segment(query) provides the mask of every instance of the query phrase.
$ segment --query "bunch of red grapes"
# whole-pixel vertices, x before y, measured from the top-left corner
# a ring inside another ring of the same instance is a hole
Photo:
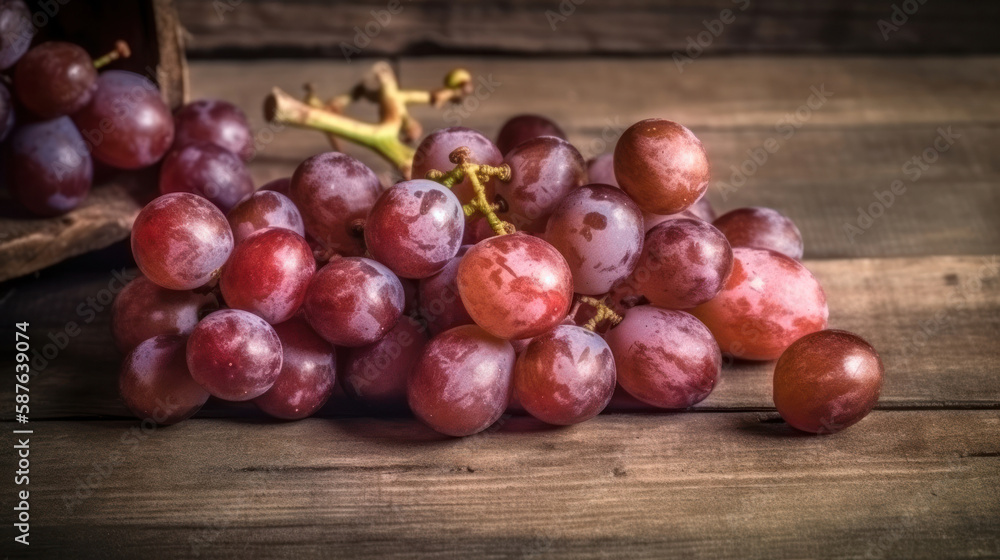
[[[115,341],[127,355],[119,378],[123,398],[135,415],[168,425],[193,415],[211,396],[230,401],[252,401],[268,414],[285,419],[305,418],[320,409],[339,385],[351,397],[376,410],[408,409],[431,428],[454,437],[474,434],[491,426],[509,409],[523,411],[549,424],[570,425],[591,419],[608,407],[617,389],[649,406],[683,410],[705,399],[718,384],[724,355],[747,360],[778,360],[774,380],[775,405],[790,425],[808,432],[835,432],[862,419],[877,403],[884,371],[877,352],[861,338],[843,331],[827,330],[828,308],[823,288],[801,262],[803,240],[792,220],[769,208],[742,208],[717,217],[705,197],[710,165],[701,141],[686,127],[664,119],[643,120],[626,130],[612,153],[587,162],[552,121],[527,114],[507,121],[495,143],[475,130],[455,126],[427,135],[415,153],[413,177],[384,189],[373,171],[349,155],[330,151],[304,160],[290,178],[274,181],[255,192],[244,182],[212,182],[200,159],[181,150],[167,158],[163,178],[172,157],[185,166],[171,182],[188,182],[146,205],[134,224],[131,250],[143,275],[121,293],[112,309]],[[203,130],[221,129],[221,115],[199,110]],[[486,196],[493,211],[477,216],[473,199]],[[468,161],[490,172],[475,174]]]

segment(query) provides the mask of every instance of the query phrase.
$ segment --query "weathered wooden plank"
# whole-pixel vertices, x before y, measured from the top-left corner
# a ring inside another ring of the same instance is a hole
[[[511,418],[479,436],[456,440],[438,435],[413,420],[309,420],[290,424],[198,420],[144,433],[135,422],[51,422],[36,424],[31,444],[32,545],[17,556],[46,557],[71,551],[75,557],[232,558],[267,556],[326,557],[411,557],[431,553],[453,557],[660,558],[664,557],[749,558],[855,557],[890,558],[986,557],[1000,554],[1000,411],[895,411],[876,413],[841,435],[819,437],[797,434],[771,414],[743,413],[612,415],[566,429],[548,428],[529,418]],[[8,473],[13,470],[13,453],[6,453],[0,462]]]

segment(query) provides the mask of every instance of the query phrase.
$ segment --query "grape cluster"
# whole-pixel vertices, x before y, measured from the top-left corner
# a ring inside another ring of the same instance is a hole
[[[472,435],[494,424],[506,410],[521,409],[547,423],[565,426],[585,421],[604,411],[618,388],[646,404],[665,409],[686,409],[705,399],[719,383],[724,358],[778,361],[774,382],[775,406],[793,427],[812,432],[833,432],[860,420],[877,402],[883,373],[877,353],[855,334],[827,330],[828,308],[823,288],[801,262],[803,238],[791,220],[768,208],[741,208],[718,217],[704,196],[709,182],[709,161],[700,140],[684,126],[664,119],[645,119],[626,130],[613,152],[587,162],[553,122],[534,114],[515,117],[504,125],[496,143],[474,130],[455,126],[429,134],[415,151],[414,178],[383,188],[373,171],[350,156],[332,151],[302,161],[291,177],[270,183],[255,192],[246,177],[216,173],[208,162],[242,157],[249,142],[236,112],[218,102],[203,102],[181,109],[176,118],[180,145],[165,159],[161,195],[142,210],[134,226],[131,249],[143,275],[120,294],[113,308],[113,336],[127,356],[120,377],[122,397],[135,414],[171,424],[193,414],[211,396],[230,401],[252,401],[268,414],[285,419],[305,418],[320,409],[338,386],[375,412],[407,409],[433,429],[452,436]],[[240,168],[223,162],[218,169]]]

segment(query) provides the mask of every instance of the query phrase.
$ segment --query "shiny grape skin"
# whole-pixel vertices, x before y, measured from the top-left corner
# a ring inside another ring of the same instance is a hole
[[[186,358],[192,377],[213,396],[230,401],[248,401],[265,393],[278,379],[283,363],[281,342],[273,327],[261,318],[248,312],[234,309],[223,309],[209,314],[196,327],[188,339]]]
[[[457,278],[459,293],[467,311],[477,324],[495,336],[506,339],[520,339],[539,335],[559,324],[568,313],[573,297],[573,285],[572,274],[564,257],[553,247],[541,239],[522,233],[514,233],[484,240],[470,249],[460,263]]]
[[[0,141],[1,143],[14,128],[16,123],[16,119],[15,110],[10,92],[6,85],[0,82]]]
[[[590,183],[605,184],[620,188],[614,175],[613,160],[613,154],[609,153],[605,153],[595,157],[587,161],[588,179]]]
[[[75,44],[58,41],[49,41],[38,45],[27,52],[16,67],[14,75],[14,87],[18,98],[25,107],[39,117],[46,119],[73,114],[89,103],[97,89],[97,71],[90,56],[84,49]]]
[[[290,198],[280,192],[261,189],[242,200],[228,212],[227,217],[236,243],[240,242],[254,232],[271,227],[283,228],[294,232],[301,236],[305,236],[304,224],[300,212]]]
[[[83,139],[68,117],[60,117],[52,120],[26,124],[15,130],[9,139],[8,180],[13,197],[33,214],[45,217],[62,215],[77,207],[90,191],[93,178],[93,164]]]
[[[733,249],[734,261],[732,272],[723,289],[715,298],[690,311],[709,327],[724,352],[735,357],[752,360],[772,360],[778,358],[791,343],[805,335],[826,328],[829,313],[825,293],[816,279],[801,263],[782,254],[767,250],[737,247]]]
[[[249,169],[235,154],[213,144],[202,143],[184,146],[170,151],[164,159],[160,169],[159,188],[161,194],[176,192],[188,192],[207,198],[224,212],[228,212],[239,202],[255,191]]]
[[[602,411],[610,401],[616,385],[616,368],[611,349],[600,335],[578,326],[562,325],[533,339],[516,361],[513,383],[516,399],[529,414],[547,423],[559,425],[571,425],[591,419]]]
[[[374,172],[358,160],[339,152],[328,152],[308,158],[298,166],[292,178],[289,195],[301,212],[307,232],[326,247],[346,256],[359,256],[364,254],[363,237],[357,226],[364,221],[382,190],[381,184]]]
[[[619,189],[606,185],[586,185],[569,193],[557,206],[547,221],[544,239],[553,245],[566,259],[572,272],[575,292],[588,295],[597,295],[606,293],[618,282],[627,277],[635,267],[642,250],[644,234],[642,213],[636,204]]]
[[[792,220],[773,209],[761,207],[748,207],[733,210],[717,218],[713,223],[729,240],[733,247],[748,247],[760,249],[769,249],[783,254],[797,260],[801,260],[804,248],[801,233]]]
[[[786,422],[793,427],[806,432],[824,434],[839,432],[863,419],[877,404],[883,383],[884,367],[880,357],[873,347],[858,335],[840,330],[823,330],[805,336],[796,341],[783,352],[776,365],[773,382],[773,395],[776,408]]]
[[[488,138],[477,131],[466,127],[450,127],[435,131],[424,138],[415,152],[411,176],[415,179],[424,179],[429,170],[448,172],[456,166],[449,159],[451,152],[460,147],[470,148],[472,162],[483,165],[498,166],[504,161],[499,149]],[[451,187],[453,192],[463,204],[471,201],[475,194],[472,186],[467,178]],[[488,200],[493,201],[493,180],[484,185]]]
[[[21,0],[0,0],[0,71],[5,70],[15,65],[29,49],[35,30],[32,20],[32,15],[27,5]]]
[[[133,225],[131,244],[133,255],[141,271],[151,280],[162,287],[175,290],[188,290],[200,287],[208,283],[224,264],[232,252],[234,244],[231,230],[225,216],[207,199],[188,193],[173,193],[156,198],[140,211]]]
[[[404,315],[382,339],[370,345],[350,349],[346,360],[341,378],[341,384],[348,395],[372,410],[388,412],[404,412],[408,410],[407,399],[407,379],[423,352],[428,340],[425,328],[417,321]]]
[[[385,264],[400,277],[415,279],[425,278],[439,272],[458,251],[463,239],[465,219],[461,201],[448,188],[427,179],[417,179],[398,183],[382,193],[372,208],[365,223],[364,234],[366,245],[373,258]]]
[[[124,403],[136,417],[163,425],[175,424],[192,416],[202,407],[209,397],[209,393],[191,378],[185,356],[187,337],[175,335],[161,335],[146,340],[137,345],[124,359],[119,376],[119,391]]]
[[[694,219],[676,219],[659,224],[646,234],[643,250],[632,277],[636,283],[635,288],[654,305],[670,309],[690,309],[715,297],[723,288],[733,266],[733,252],[724,235],[708,223]]]
[[[502,154],[506,155],[513,149],[525,141],[544,136],[551,136],[563,139],[567,138],[564,131],[551,120],[539,115],[524,114],[515,116],[506,121],[499,131],[496,144]]]
[[[175,148],[196,144],[209,143],[225,149],[237,155],[242,161],[247,162],[254,156],[254,141],[247,118],[243,111],[228,101],[214,99],[204,99],[188,103],[174,113],[175,133]]]
[[[221,274],[220,288],[225,302],[229,307],[254,313],[272,324],[281,323],[291,318],[301,307],[316,267],[312,250],[304,238],[293,231],[281,228],[268,228],[254,233],[236,245]]]
[[[144,276],[140,275],[124,287],[113,302],[111,312],[111,325],[113,338],[117,347],[121,352],[126,353],[130,351],[143,341],[158,335],[189,335],[204,314],[219,307],[219,302],[213,293],[201,294],[190,291],[178,291],[165,289],[157,285]]]
[[[411,410],[419,419],[438,432],[455,437],[467,436],[483,431],[499,419],[506,408],[510,397],[515,355],[509,342],[492,336],[477,325],[463,325],[444,332],[431,339],[408,379],[408,400]]]
[[[637,306],[627,311],[623,321],[609,331],[605,338],[615,357],[618,383],[631,395],[648,404],[665,409],[683,409],[702,401],[711,393],[717,383],[721,370],[721,352],[709,329],[691,315],[682,311],[661,309],[653,306]]]
[[[549,136],[531,139],[520,144],[506,155],[503,161],[511,167],[511,179],[507,182],[497,181],[495,186],[497,195],[503,198],[507,205],[507,211],[501,214],[502,218],[513,223],[518,229],[533,232],[542,232],[548,217],[563,198],[571,191],[583,185],[586,178],[586,165],[580,153],[570,144],[564,140]]]
[[[327,402],[336,387],[337,359],[335,348],[320,337],[303,319],[296,317],[273,327],[281,343],[282,362],[281,369],[276,381],[264,394],[253,399],[254,404],[264,412],[273,417],[288,420],[297,420],[311,416]]]
[[[90,103],[72,116],[73,120],[90,147],[94,158],[112,167],[123,169],[136,169],[146,167],[159,161],[172,145],[174,134],[173,119],[155,84],[147,78],[131,72],[116,70],[108,70],[101,73],[97,80],[97,88]]]
[[[472,247],[463,245],[455,257],[450,260],[438,273],[419,281],[418,289],[419,313],[426,321],[430,334],[435,335],[460,325],[473,324],[473,320],[466,309],[460,297],[457,282],[458,269],[463,256]]]
[[[360,257],[344,257],[332,260],[316,273],[307,291],[303,307],[306,319],[319,335],[331,343],[340,346],[355,347],[371,344],[379,340],[394,326],[401,316],[405,303],[405,295],[401,282],[387,267],[373,260]]]
[[[692,206],[706,192],[710,177],[710,166],[707,155],[699,139],[688,129],[674,122],[663,119],[647,119],[634,124],[626,130],[617,142],[613,158],[615,175],[621,188],[645,211],[655,214],[666,215],[678,213]]]

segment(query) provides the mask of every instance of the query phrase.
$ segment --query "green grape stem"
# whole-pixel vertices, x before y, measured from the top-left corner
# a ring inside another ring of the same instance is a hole
[[[616,313],[601,300],[588,296],[578,296],[578,300],[591,306],[597,310],[597,314],[582,326],[591,331],[595,331],[598,325],[605,321],[610,321],[613,326],[619,324],[624,318]]]
[[[430,169],[425,178],[436,181],[449,188],[460,182],[467,177],[475,193],[474,198],[467,204],[463,206],[463,211],[468,218],[478,212],[484,215],[488,223],[498,236],[516,232],[514,225],[499,218],[496,213],[498,206],[489,202],[486,196],[484,184],[492,177],[505,182],[511,179],[511,168],[506,164],[497,167],[472,163],[471,158],[471,150],[467,147],[458,147],[449,156],[449,160],[457,166],[448,172]]]

